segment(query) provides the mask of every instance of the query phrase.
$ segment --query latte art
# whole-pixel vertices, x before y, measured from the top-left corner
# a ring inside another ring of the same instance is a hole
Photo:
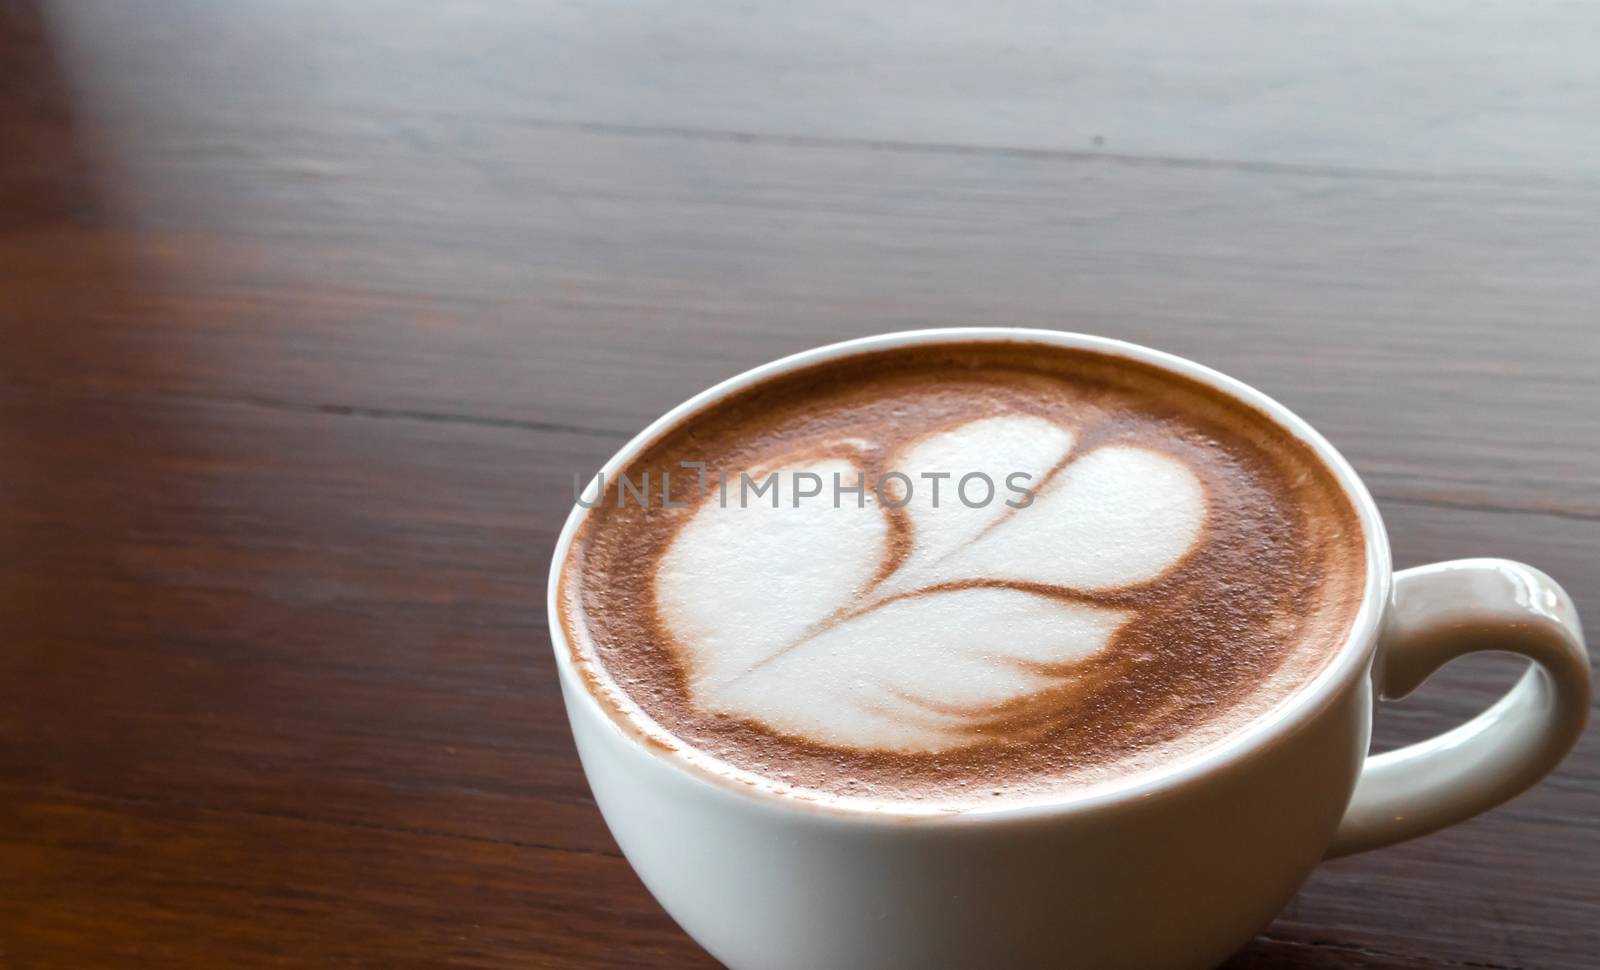
[[[1130,613],[1096,601],[1095,593],[1149,582],[1176,563],[1200,538],[1205,517],[1203,486],[1178,460],[1142,448],[1112,445],[1074,454],[1072,430],[1031,416],[1010,415],[978,420],[918,440],[892,465],[915,473],[985,468],[991,479],[1020,471],[1041,484],[1026,508],[937,501],[936,492],[912,492],[901,510],[872,502],[860,507],[740,507],[705,501],[678,533],[656,569],[657,610],[686,667],[690,701],[701,709],[748,718],[775,731],[842,748],[937,751],[983,741],[982,726],[1007,706],[1071,685],[1077,662],[1103,651]],[[864,471],[853,455],[812,462],[778,460],[783,470],[857,479]],[[851,442],[839,451],[873,451],[874,442]]]
[[[1147,770],[1218,744],[1307,685],[1338,647],[1357,613],[1365,577],[1365,544],[1354,509],[1315,453],[1265,416],[1199,383],[1122,357],[1001,342],[968,342],[864,354],[769,378],[694,414],[647,445],[617,476],[688,467],[712,468],[728,481],[794,482],[783,495],[742,502],[674,472],[659,503],[624,503],[614,480],[591,503],[562,570],[557,596],[574,663],[616,719],[670,747],[688,747],[736,776],[803,796],[914,802],[943,809],[1047,793]],[[868,485],[834,501],[834,483]]]

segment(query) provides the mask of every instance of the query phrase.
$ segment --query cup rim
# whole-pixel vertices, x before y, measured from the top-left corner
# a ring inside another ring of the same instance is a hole
[[[574,652],[561,619],[559,580],[574,537],[589,511],[575,502],[554,547],[547,586],[547,620],[566,705],[579,704],[624,735],[627,744],[689,776],[735,796],[782,809],[867,820],[995,821],[1034,818],[1110,806],[1176,789],[1272,746],[1330,704],[1352,677],[1366,672],[1392,586],[1392,565],[1387,535],[1374,499],[1347,460],[1319,432],[1287,407],[1250,385],[1187,358],[1126,341],[1082,333],[1018,327],[949,327],[889,332],[818,346],[751,368],[695,394],[650,423],[610,457],[598,473],[610,477],[648,445],[689,416],[746,387],[779,374],[853,355],[926,344],[986,342],[1035,344],[1096,352],[1151,365],[1203,384],[1263,413],[1278,427],[1311,447],[1355,507],[1363,534],[1367,565],[1362,601],[1342,643],[1317,675],[1267,712],[1221,740],[1168,765],[1145,769],[1077,789],[986,805],[912,804],[885,799],[840,798],[781,788],[762,776],[726,765],[676,738],[615,685],[599,658],[589,653],[588,674],[601,678],[625,713],[611,710],[575,668]]]

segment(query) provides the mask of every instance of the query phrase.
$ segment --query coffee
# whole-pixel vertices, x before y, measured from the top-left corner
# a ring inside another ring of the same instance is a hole
[[[744,777],[792,794],[957,806],[1064,791],[1158,766],[1218,744],[1311,681],[1344,640],[1362,599],[1366,549],[1358,518],[1339,485],[1311,449],[1259,412],[1196,381],[1116,355],[1006,342],[965,342],[867,353],[779,375],[716,402],[661,435],[597,491],[561,572],[558,600],[573,658],[618,720],[665,744],[687,746]]]

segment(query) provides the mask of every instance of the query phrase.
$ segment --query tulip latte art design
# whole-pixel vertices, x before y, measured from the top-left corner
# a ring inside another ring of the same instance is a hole
[[[776,475],[778,491],[753,500],[698,487],[694,473],[672,475],[673,507],[617,502],[614,485],[581,530],[561,582],[564,619],[576,655],[618,717],[787,791],[825,795],[958,804],[1055,790],[1146,769],[1218,742],[1305,685],[1337,647],[1353,619],[1364,578],[1364,547],[1353,509],[1311,451],[1259,414],[1188,380],[1120,358],[999,343],[972,343],[864,355],[769,380],[691,417],[639,455],[631,469],[676,469],[698,460],[730,482]],[[790,485],[803,479],[826,485],[814,496]],[[1006,482],[1026,482],[1026,496],[1006,490]]]
[[[1012,415],[977,420],[915,441],[889,463],[912,483],[905,507],[894,511],[876,502],[728,505],[706,500],[678,533],[656,572],[657,608],[686,665],[691,703],[817,742],[864,749],[934,751],[979,741],[988,716],[1069,682],[1074,666],[1104,649],[1128,615],[1082,594],[1147,583],[1175,564],[1200,536],[1206,504],[1199,480],[1175,459],[1135,447],[1111,445],[1074,455],[1075,431],[1035,417]],[[987,468],[999,479],[1021,471],[1040,486],[1033,502],[1020,510],[999,502],[970,508],[950,493],[936,506],[922,473]],[[783,472],[810,471],[826,482],[858,480],[864,473],[848,452],[874,450],[864,441],[834,457],[783,466]]]

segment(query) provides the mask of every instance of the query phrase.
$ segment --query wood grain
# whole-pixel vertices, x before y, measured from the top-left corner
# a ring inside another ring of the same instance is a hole
[[[650,900],[605,832],[577,766],[548,658],[542,582],[572,485],[653,416],[717,378],[825,340],[909,326],[996,323],[1101,331],[1196,357],[1267,389],[1317,424],[1353,459],[1379,495],[1400,565],[1484,553],[1528,559],[1567,583],[1592,626],[1600,611],[1600,435],[1596,398],[1600,182],[1593,181],[1594,11],[1308,5],[1295,18],[1247,4],[1018,6],[997,20],[932,3],[897,16],[840,2],[794,11],[710,5],[166,3],[8,2],[0,3],[0,873],[0,967],[263,966],[704,967],[711,963]],[[1417,843],[1329,864],[1232,968],[1588,967],[1597,949],[1600,746],[1591,732],[1559,772],[1510,806]],[[1427,736],[1482,709],[1514,675],[1490,658],[1450,666],[1413,698],[1379,712],[1379,747]]]
[[[1311,0],[1286,8],[1250,0],[1139,0],[1110,7],[1083,1],[1012,0],[980,17],[958,0],[901,5],[835,0],[771,9],[725,0],[692,4],[466,0],[442,6],[395,0],[332,6],[309,0],[253,0],[221,6],[201,0],[162,0],[160,17],[115,0],[76,0],[48,5],[76,67],[121,82],[85,93],[115,122],[132,125],[180,114],[221,137],[244,121],[286,124],[341,118],[344,126],[397,129],[417,141],[470,150],[471,143],[450,138],[462,120],[555,130],[632,130],[712,140],[822,142],[1094,157],[1291,170],[1333,168],[1434,178],[1593,182],[1600,159],[1600,133],[1591,122],[1600,85],[1600,15],[1584,4],[1482,4],[1465,11],[1447,0],[1412,0],[1400,5]]]

